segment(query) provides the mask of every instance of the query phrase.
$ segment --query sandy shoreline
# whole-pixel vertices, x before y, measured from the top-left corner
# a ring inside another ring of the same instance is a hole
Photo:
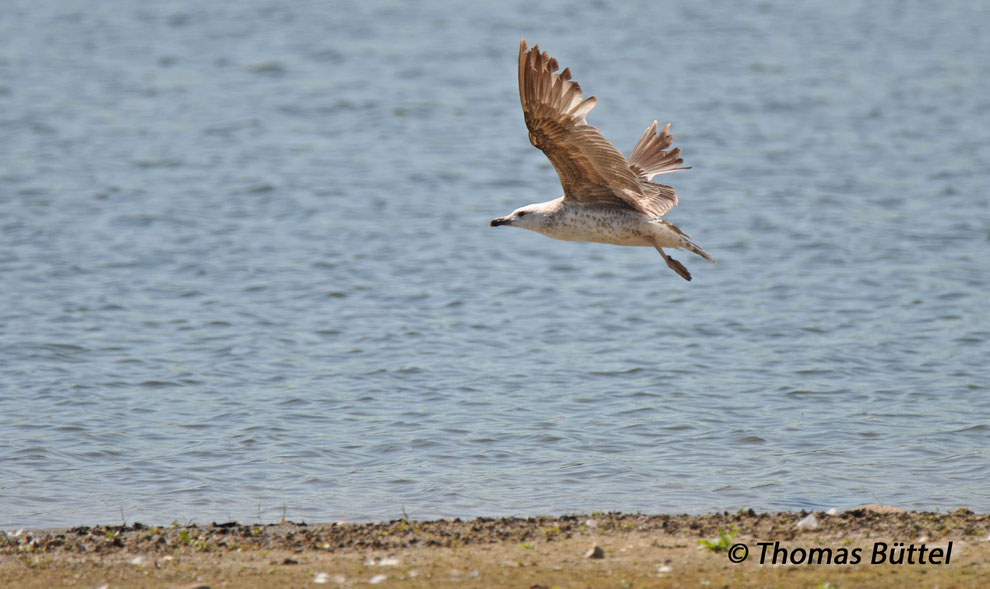
[[[139,524],[0,533],[0,586],[157,587],[247,587],[319,585],[429,587],[449,585],[478,587],[807,586],[867,586],[890,585],[958,587],[990,586],[990,516],[961,509],[950,513],[888,512],[860,508],[835,515],[814,513],[815,526],[797,524],[809,514],[792,512],[685,515],[596,514],[551,517],[321,524],[282,522],[275,524],[212,523],[204,525],[155,527]],[[729,560],[748,551],[748,558],[737,564]],[[709,548],[698,544],[701,538],[713,542]]]

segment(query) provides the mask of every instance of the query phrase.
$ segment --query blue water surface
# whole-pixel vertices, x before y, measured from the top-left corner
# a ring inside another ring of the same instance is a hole
[[[0,22],[0,526],[58,526],[98,523],[279,519],[320,521],[548,514],[597,511],[683,512],[824,509],[878,503],[923,510],[990,509],[990,62],[989,9],[981,3],[815,2],[744,4],[733,2],[278,2],[269,0],[58,3],[10,0]],[[516,89],[516,51],[521,37],[550,51],[600,103],[588,118],[626,154],[651,121],[668,122],[691,170],[662,178],[676,185],[682,203],[666,215],[720,261],[715,267],[685,251],[675,254],[695,275],[690,284],[669,271],[653,249],[551,241],[532,232],[487,227],[489,219],[561,194],[556,173],[527,140]]]

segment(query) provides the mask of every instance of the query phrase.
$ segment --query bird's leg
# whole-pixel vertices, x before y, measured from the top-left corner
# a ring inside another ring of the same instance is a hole
[[[649,238],[651,242],[663,258],[667,265],[679,275],[687,281],[691,281],[691,275],[683,264],[676,260],[666,254],[653,238]]]

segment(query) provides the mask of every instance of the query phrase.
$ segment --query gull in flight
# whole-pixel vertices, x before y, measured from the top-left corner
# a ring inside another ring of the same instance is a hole
[[[528,229],[558,240],[598,242],[618,245],[655,247],[669,267],[686,280],[692,277],[682,264],[665,253],[662,248],[686,249],[715,264],[714,259],[676,226],[660,218],[678,202],[675,190],[670,186],[650,182],[654,176],[684,169],[679,148],[670,149],[672,142],[668,123],[658,134],[656,121],[645,131],[628,159],[594,127],[587,123],[586,117],[596,104],[595,96],[585,99],[577,82],[571,80],[569,68],[557,74],[558,62],[536,46],[529,50],[524,39],[520,44],[518,69],[520,98],[531,144],[544,152],[558,174],[564,193],[562,197],[546,202],[527,205],[490,222],[491,227],[503,225]]]

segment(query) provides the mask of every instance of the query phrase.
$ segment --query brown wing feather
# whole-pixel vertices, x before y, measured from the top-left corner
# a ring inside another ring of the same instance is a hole
[[[629,158],[629,167],[639,177],[641,190],[645,196],[643,205],[653,216],[662,216],[678,203],[676,191],[670,186],[650,182],[655,175],[691,168],[680,166],[683,162],[680,148],[669,149],[672,144],[672,137],[669,133],[669,123],[657,134],[657,121],[654,121],[641,137]]]
[[[629,158],[629,165],[637,175],[651,181],[655,175],[670,172],[681,169],[691,169],[688,167],[679,167],[683,162],[680,148],[669,149],[672,144],[672,137],[669,133],[670,124],[669,123],[657,134],[657,120],[644,132],[634,149]]]
[[[674,188],[667,185],[657,184],[642,180],[640,186],[642,192],[644,196],[641,202],[642,208],[646,210],[649,215],[656,217],[662,216],[677,204],[678,200],[676,192]]]
[[[569,68],[557,75],[558,63],[535,45],[529,52],[524,39],[519,50],[519,88],[522,107],[531,143],[544,152],[557,172],[565,193],[565,199],[591,205],[627,207],[648,214],[653,207],[645,206],[650,199],[644,199],[640,181],[620,152],[594,127],[587,124],[585,117],[595,104],[595,97],[584,99],[579,84],[570,80]]]

